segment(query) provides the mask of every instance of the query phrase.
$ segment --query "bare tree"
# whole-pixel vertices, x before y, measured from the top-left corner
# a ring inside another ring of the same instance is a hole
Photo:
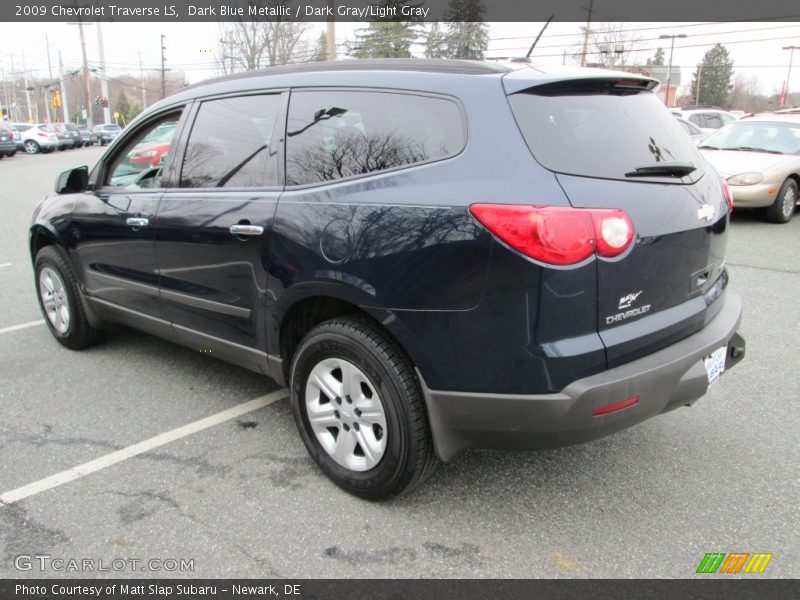
[[[638,34],[629,30],[627,24],[613,23],[596,23],[590,31],[586,60],[587,66],[597,66],[605,68],[622,68],[636,63],[642,44],[642,39]],[[579,61],[582,54],[582,46],[572,53]]]
[[[313,47],[304,37],[310,27],[307,23],[282,20],[279,16],[274,19],[263,17],[255,21],[239,20],[220,25],[220,37],[216,59],[218,70],[224,73],[252,70],[295,62],[303,62],[314,59]],[[248,0],[250,5],[274,9],[289,8],[291,13],[292,0]]]
[[[729,103],[732,108],[751,112],[765,109],[765,100],[761,95],[761,84],[757,75],[748,76],[742,73],[739,73],[734,76],[732,88],[729,97]]]

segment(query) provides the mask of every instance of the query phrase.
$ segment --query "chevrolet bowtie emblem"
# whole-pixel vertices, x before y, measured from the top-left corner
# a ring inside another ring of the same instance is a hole
[[[713,221],[715,214],[715,209],[709,204],[705,203],[697,210],[697,215],[698,219],[702,220],[704,219],[708,222]]]

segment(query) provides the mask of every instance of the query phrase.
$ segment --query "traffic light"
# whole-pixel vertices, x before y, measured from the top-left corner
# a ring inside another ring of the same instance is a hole
[[[94,101],[95,106],[96,105],[100,105],[101,103],[101,97],[97,95]]]
[[[105,108],[109,107],[109,100],[107,97],[103,97],[102,99],[101,97],[101,106]]]

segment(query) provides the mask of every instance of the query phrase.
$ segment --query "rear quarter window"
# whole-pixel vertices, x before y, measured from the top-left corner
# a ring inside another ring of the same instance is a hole
[[[692,175],[693,181],[702,174],[703,160],[694,144],[682,129],[680,124],[652,91],[631,92],[589,82],[584,88],[581,84],[566,85],[561,93],[558,87],[542,90],[535,88],[509,96],[510,105],[524,138],[536,160],[547,169],[559,173],[608,179],[628,179],[625,174],[641,167],[663,162],[689,162],[698,168]],[[637,182],[647,178],[663,180],[663,177],[639,178]]]
[[[459,153],[466,143],[466,128],[459,106],[453,101],[445,98],[396,92],[330,90],[326,91],[294,91],[291,96],[287,130],[287,185],[313,184],[360,176],[449,157]]]

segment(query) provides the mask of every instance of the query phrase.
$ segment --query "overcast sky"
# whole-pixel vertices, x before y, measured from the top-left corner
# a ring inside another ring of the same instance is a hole
[[[664,47],[669,60],[669,40],[658,39],[660,35],[686,34],[688,38],[675,40],[673,66],[682,70],[682,83],[688,86],[692,72],[706,51],[717,42],[724,43],[735,60],[735,72],[758,77],[762,93],[772,93],[780,89],[787,75],[790,53],[781,49],[785,45],[800,45],[800,23],[761,22],[752,23],[624,23],[615,25],[631,31],[628,35],[638,39],[638,62],[644,63],[660,47]],[[102,27],[108,76],[123,74],[139,75],[139,51],[144,71],[160,69],[160,33],[166,36],[167,67],[184,72],[188,82],[193,83],[215,75],[215,56],[220,25],[214,23],[104,23]],[[77,26],[64,23],[5,23],[0,41],[0,68],[10,73],[12,62],[15,71],[23,71],[23,62],[28,71],[43,77],[48,76],[47,35],[53,77],[57,77],[60,51],[65,71],[73,71],[81,67],[80,43]],[[545,65],[561,65],[565,50],[568,55],[579,51],[582,38],[581,23],[553,23],[548,28],[533,54],[534,62]],[[487,56],[524,56],[543,23],[491,23],[490,28],[491,45]],[[85,27],[88,59],[92,68],[99,63],[97,25]],[[337,43],[340,47],[364,24],[337,23]],[[800,51],[797,51],[790,86],[791,91],[800,91]],[[315,39],[324,27],[324,23],[309,23],[311,39]],[[592,28],[604,28],[610,24],[596,23]]]

